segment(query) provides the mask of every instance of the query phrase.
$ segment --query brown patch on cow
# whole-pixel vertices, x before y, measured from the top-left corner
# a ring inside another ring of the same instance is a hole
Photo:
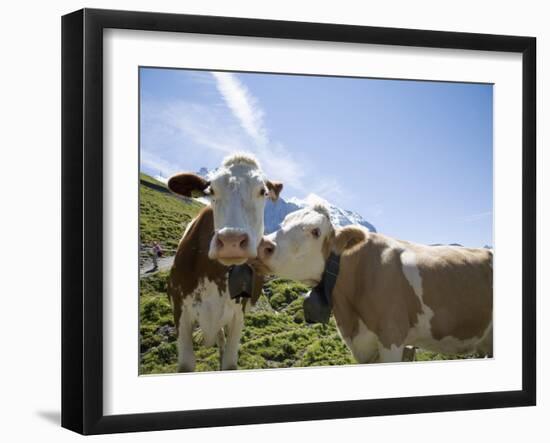
[[[375,233],[367,233],[361,229],[365,241],[353,243],[354,247],[342,253],[340,263],[340,272],[333,293],[333,309],[336,321],[343,336],[353,338],[358,332],[358,321],[362,320],[368,329],[376,334],[383,346],[389,348],[393,345],[399,346],[403,344],[411,327],[416,324],[422,311],[420,301],[403,274],[400,256],[402,249],[393,247],[386,237]],[[348,244],[343,236],[341,242]],[[350,234],[358,232],[349,230]],[[357,239],[356,235],[351,239]]]
[[[440,340],[448,336],[463,340],[474,338],[481,338],[492,320],[493,302],[492,252],[486,249],[480,249],[453,247],[436,247],[428,250],[424,249],[415,251],[418,268],[422,279],[423,297],[424,303],[433,310],[434,314],[431,320],[431,330],[433,338]]]
[[[254,277],[253,292],[251,295],[251,299],[250,300],[253,306],[254,305],[255,305],[259,298],[262,292],[263,285],[265,280],[264,276],[259,274],[260,273],[255,273]]]
[[[175,325],[179,328],[179,320],[181,313],[181,304],[184,298],[193,293],[203,278],[215,283],[220,288],[220,296],[226,289],[226,284],[228,268],[217,261],[209,259],[208,254],[210,242],[214,233],[213,214],[211,207],[205,207],[193,221],[187,233],[180,241],[170,273],[168,285],[168,294],[171,299],[173,308]]]

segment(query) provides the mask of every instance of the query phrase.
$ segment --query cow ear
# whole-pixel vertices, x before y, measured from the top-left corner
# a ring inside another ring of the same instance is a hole
[[[269,198],[273,201],[275,201],[278,199],[279,195],[283,188],[283,184],[280,182],[271,181],[267,180],[266,185],[269,191],[268,194]]]
[[[173,193],[188,197],[201,196],[205,195],[205,189],[209,186],[210,182],[204,179],[204,178],[192,173],[180,173],[169,178],[168,183],[168,187]]]
[[[364,229],[354,226],[346,226],[337,230],[333,244],[332,249],[336,254],[341,254],[345,251],[351,249],[357,245],[367,240],[367,235]]]

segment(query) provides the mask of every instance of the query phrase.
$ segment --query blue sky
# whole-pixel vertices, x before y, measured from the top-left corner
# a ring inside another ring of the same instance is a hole
[[[284,181],[283,197],[305,198],[311,192],[343,208],[358,212],[381,232],[400,239],[423,243],[460,243],[467,246],[492,245],[493,168],[493,90],[491,85],[433,82],[197,71],[149,68],[140,68],[140,104],[141,170],[155,176],[167,176],[180,171],[196,171],[202,166],[212,169],[218,166],[225,155],[238,150],[254,152],[270,178]]]

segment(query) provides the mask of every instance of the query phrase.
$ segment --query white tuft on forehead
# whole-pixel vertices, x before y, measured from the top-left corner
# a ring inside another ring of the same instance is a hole
[[[260,180],[265,180],[264,174],[261,170],[259,162],[253,155],[248,153],[239,152],[225,157],[220,167],[212,171],[208,175],[208,180],[213,181],[225,178],[244,177],[256,178]]]
[[[229,168],[233,166],[243,165],[252,167],[260,169],[260,165],[258,161],[254,155],[247,153],[242,152],[236,153],[231,155],[224,158],[222,165],[222,167],[226,167]]]
[[[306,226],[319,224],[323,219],[327,222],[329,227],[333,230],[333,227],[330,216],[330,212],[326,206],[320,204],[316,204],[290,213],[285,217],[281,225],[290,226],[297,224]]]
[[[331,222],[331,217],[330,212],[327,206],[321,203],[318,203],[311,206],[311,209],[327,217],[328,221]]]

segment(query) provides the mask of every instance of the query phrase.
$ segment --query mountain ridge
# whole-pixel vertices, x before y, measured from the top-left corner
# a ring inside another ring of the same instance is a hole
[[[276,202],[268,200],[265,207],[264,216],[265,233],[268,234],[278,230],[286,215],[317,203],[323,204],[329,211],[332,224],[337,227],[341,227],[349,225],[360,225],[365,227],[371,232],[377,232],[376,228],[359,214],[355,212],[341,208],[314,194],[310,194],[306,199],[300,199],[293,197],[286,199],[280,196]]]

